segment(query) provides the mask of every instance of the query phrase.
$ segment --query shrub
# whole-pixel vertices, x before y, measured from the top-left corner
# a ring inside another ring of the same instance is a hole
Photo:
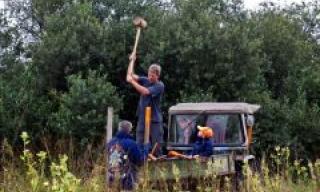
[[[86,78],[81,74],[72,75],[67,78],[69,88],[69,92],[61,94],[60,99],[60,105],[58,111],[52,115],[50,122],[52,131],[62,136],[70,136],[79,141],[82,146],[91,143],[104,136],[106,120],[105,116],[107,111],[107,107],[113,106],[115,113],[119,111],[122,107],[122,99],[116,92],[116,88],[111,83],[107,82],[107,76],[101,74],[97,71],[90,70]],[[60,93],[53,92],[57,97]]]

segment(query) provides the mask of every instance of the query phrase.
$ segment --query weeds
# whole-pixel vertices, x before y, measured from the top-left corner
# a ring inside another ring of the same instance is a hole
[[[23,151],[20,157],[24,165],[20,167],[13,166],[4,168],[4,181],[1,185],[1,190],[8,191],[14,191],[41,192],[43,191],[60,192],[64,191],[73,192],[79,191],[80,185],[80,179],[77,179],[68,169],[67,163],[68,157],[65,155],[60,155],[58,163],[52,162],[49,167],[50,167],[50,173],[47,175],[45,174],[47,169],[47,153],[43,151],[38,152],[35,156],[30,151],[27,146],[30,142],[28,134],[24,131],[21,135],[23,142]],[[9,183],[12,185],[7,185]]]
[[[223,177],[219,176],[219,167],[224,166],[217,161],[209,161],[205,164],[198,162],[196,167],[183,167],[187,165],[178,166],[175,164],[168,166],[168,164],[150,169],[152,166],[149,162],[140,173],[140,177],[138,186],[135,191],[153,191],[157,189],[160,191],[183,191],[187,188],[197,191],[227,191],[254,192],[266,191],[285,192],[294,191],[309,192],[320,191],[320,160],[306,163],[300,160],[296,160],[291,163],[289,159],[291,151],[287,148],[276,147],[273,154],[268,158],[264,158],[261,162],[259,171],[253,171],[249,162],[245,162],[242,168],[243,179],[239,180],[238,185],[235,186],[235,177]],[[105,183],[105,159],[103,154],[93,164],[91,173],[82,173],[77,175],[86,175],[82,178],[72,173],[74,170],[70,171],[68,167],[74,164],[66,155],[60,155],[56,162],[49,160],[47,152],[41,151],[34,154],[28,148],[30,141],[28,134],[24,132],[20,135],[23,142],[23,150],[19,159],[13,157],[12,148],[7,144],[4,145],[3,153],[1,157],[2,167],[1,174],[0,192],[12,191],[23,192],[99,192],[106,191],[107,187]],[[188,171],[192,171],[193,179],[180,179]],[[203,177],[198,171],[205,166],[207,166]],[[157,182],[150,182],[156,177]],[[76,168],[78,171],[83,169]]]

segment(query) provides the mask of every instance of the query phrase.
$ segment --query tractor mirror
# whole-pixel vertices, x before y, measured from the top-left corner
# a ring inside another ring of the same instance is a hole
[[[248,115],[246,121],[247,126],[252,127],[253,127],[254,123],[254,116],[252,115]]]

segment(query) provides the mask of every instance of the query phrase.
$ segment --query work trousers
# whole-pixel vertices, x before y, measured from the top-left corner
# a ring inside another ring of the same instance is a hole
[[[150,127],[150,141],[152,146],[154,146],[155,143],[157,143],[159,144],[163,142],[163,123],[161,122],[151,122]],[[136,133],[136,140],[138,144],[143,144],[144,142],[144,135],[145,125],[144,121],[138,121]]]

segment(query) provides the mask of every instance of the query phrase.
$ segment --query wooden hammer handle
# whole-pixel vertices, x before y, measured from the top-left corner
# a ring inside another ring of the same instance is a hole
[[[157,141],[152,149],[150,154],[153,155],[154,155],[158,148],[159,144]]]
[[[141,32],[141,27],[137,27],[136,35],[135,40],[135,42],[132,53],[136,53],[137,48],[140,36]]]

